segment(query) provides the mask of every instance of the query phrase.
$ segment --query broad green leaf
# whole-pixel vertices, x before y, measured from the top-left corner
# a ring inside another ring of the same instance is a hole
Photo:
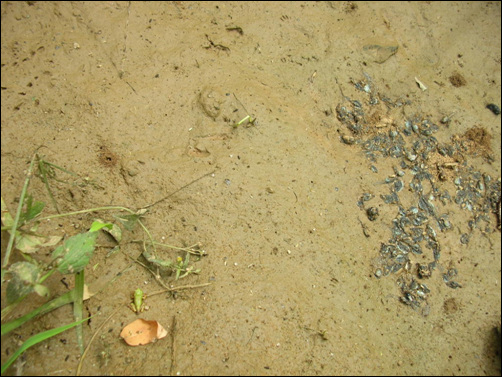
[[[41,274],[38,266],[29,262],[16,262],[8,269],[12,276],[7,286],[7,299],[8,303],[12,303],[22,297],[27,295],[33,291],[41,276]]]
[[[54,258],[58,258],[57,267],[58,271],[64,274],[74,274],[82,271],[89,262],[94,250],[97,234],[97,232],[89,232],[76,235],[66,240],[64,244],[55,249],[52,255]]]

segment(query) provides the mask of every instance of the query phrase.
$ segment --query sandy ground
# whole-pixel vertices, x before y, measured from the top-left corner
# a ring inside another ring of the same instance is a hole
[[[78,175],[73,177],[60,171],[50,185],[62,213],[113,204],[139,209],[176,193],[150,207],[143,220],[156,240],[180,247],[200,243],[207,255],[190,261],[201,273],[175,281],[173,275],[161,275],[169,285],[209,285],[145,298],[150,310],[138,315],[127,308],[131,293],[140,286],[147,295],[162,288],[148,271],[128,257],[143,261],[141,245],[132,241],[144,237],[139,229],[124,235],[121,252],[108,256],[109,247],[98,247],[86,271],[86,282],[94,291],[104,289],[85,303],[85,314],[96,316],[83,327],[86,344],[110,314],[114,314],[91,344],[80,373],[91,375],[299,375],[375,374],[380,375],[500,375],[501,243],[495,213],[485,213],[477,227],[468,226],[477,209],[461,208],[453,199],[445,204],[429,196],[439,212],[447,214],[452,227],[442,232],[431,218],[442,254],[431,276],[417,277],[416,263],[433,261],[432,250],[426,249],[400,271],[378,278],[381,246],[389,243],[399,205],[384,202],[390,186],[383,182],[396,174],[403,159],[379,156],[373,161],[364,153],[360,134],[351,134],[338,111],[355,100],[371,114],[371,97],[379,93],[379,105],[367,120],[373,134],[402,133],[406,119],[427,119],[438,127],[435,137],[446,146],[463,139],[465,147],[440,178],[441,162],[423,161],[437,185],[455,195],[454,179],[470,169],[500,185],[501,118],[485,107],[491,103],[501,106],[501,2],[208,2],[32,2],[1,2],[1,194],[11,212],[15,210],[30,159],[36,150],[48,161]],[[73,329],[27,350],[6,374],[74,375],[80,356]],[[2,364],[30,335],[73,321],[72,309],[68,304],[2,337]],[[157,320],[168,330],[168,336],[151,345],[128,347],[118,335],[124,325],[138,317]],[[112,213],[96,213],[51,220],[41,224],[41,232],[70,236],[87,229],[95,217],[113,220]],[[398,284],[404,276],[428,287],[427,298],[413,307]],[[33,177],[28,191],[47,205],[43,215],[56,213],[41,178]],[[54,276],[46,282],[53,297],[68,291],[73,276]],[[405,168],[400,198],[409,208],[416,196],[410,186],[413,174]],[[7,320],[26,313],[46,300],[33,294]],[[443,275],[454,268],[459,289],[447,285]],[[183,253],[163,249],[162,258],[174,259]],[[370,205],[379,211],[373,222],[366,211]],[[9,235],[2,231],[2,259]],[[375,196],[358,207],[363,193]],[[233,126],[248,115],[256,121]],[[383,106],[386,97],[399,107]],[[10,262],[22,260],[17,253]],[[51,250],[38,256],[42,261]],[[2,288],[2,309],[6,305]]]

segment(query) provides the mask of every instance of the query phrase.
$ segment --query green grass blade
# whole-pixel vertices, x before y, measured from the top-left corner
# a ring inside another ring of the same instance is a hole
[[[83,336],[83,331],[81,322],[83,314],[83,302],[84,280],[84,270],[83,270],[75,275],[74,303],[74,317],[75,321],[79,323],[76,328],[77,336],[77,340],[81,355],[84,351]]]
[[[41,315],[56,309],[62,306],[73,302],[74,298],[74,294],[72,290],[42,305],[24,316],[4,324],[2,324],[1,329],[1,335],[3,336],[13,330],[19,327],[36,316]]]
[[[43,161],[37,154],[37,158],[39,159],[38,169],[42,176],[42,181],[43,181],[45,185],[51,200],[58,214],[60,213],[56,200],[55,200],[49,185],[49,182],[47,176],[47,171],[44,165],[46,161]]]
[[[52,163],[48,162],[44,160],[43,159],[43,163],[50,166],[58,169],[70,175],[74,176],[78,176],[77,174],[70,171]]]
[[[12,363],[24,352],[31,347],[47,339],[57,335],[88,320],[90,317],[77,322],[63,326],[40,333],[33,336],[26,340],[23,344],[12,356],[6,363],[1,366],[1,374],[3,374]]]

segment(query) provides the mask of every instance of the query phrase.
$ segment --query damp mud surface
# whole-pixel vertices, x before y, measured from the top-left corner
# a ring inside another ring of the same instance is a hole
[[[84,277],[93,296],[84,302],[84,316],[94,316],[82,326],[86,351],[80,374],[91,375],[500,375],[501,269],[500,207],[501,133],[500,110],[501,77],[500,2],[40,2],[1,2],[1,195],[11,214],[15,213],[33,153],[58,166],[49,177],[52,199],[40,174],[33,174],[28,190],[33,198],[46,204],[42,216],[76,211],[110,205],[147,210],[140,219],[156,241],[180,248],[196,245],[200,253],[190,256],[190,273],[176,281],[176,274],[158,270],[145,256],[145,235],[139,228],[124,232],[118,253],[111,239],[102,233]],[[74,328],[29,348],[5,373],[11,375],[75,375],[81,357]],[[2,336],[2,364],[33,334],[73,322],[73,308],[67,304]],[[95,218],[118,222],[113,212],[94,212],[42,221],[38,231],[66,237],[87,231]],[[124,326],[138,318],[159,321],[168,335],[152,344],[130,347],[119,336]],[[50,298],[31,293],[2,323],[21,316],[73,287],[73,275],[55,274],[45,282]],[[174,261],[187,260],[183,250],[158,248],[158,258]],[[145,294],[143,311],[130,309],[131,296],[140,287]],[[34,258],[48,263],[52,248],[42,249]],[[2,231],[2,261],[10,233]],[[7,306],[5,283],[2,289],[2,310]],[[24,260],[15,250],[9,263]]]

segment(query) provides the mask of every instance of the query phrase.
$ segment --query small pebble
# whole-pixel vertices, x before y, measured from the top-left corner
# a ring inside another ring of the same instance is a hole
[[[500,107],[492,103],[486,106],[486,108],[492,111],[495,115],[499,115],[501,112]]]
[[[371,208],[368,208],[366,212],[367,212],[368,219],[371,221],[375,221],[377,218],[379,214],[379,212],[378,208],[374,207],[369,207]]]
[[[348,135],[342,135],[342,137],[341,138],[344,143],[348,145],[351,145],[356,143],[356,139],[352,136]]]
[[[460,242],[463,244],[468,244],[469,242],[469,235],[465,233],[461,235]]]

